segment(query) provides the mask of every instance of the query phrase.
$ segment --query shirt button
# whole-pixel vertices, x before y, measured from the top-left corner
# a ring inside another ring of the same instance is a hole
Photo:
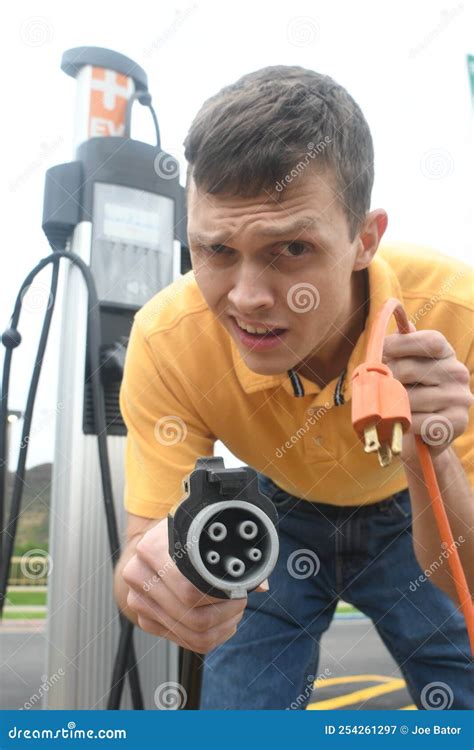
[[[308,409],[307,410],[307,414],[308,416],[312,416],[313,415],[315,410],[313,409],[315,408],[310,408]]]

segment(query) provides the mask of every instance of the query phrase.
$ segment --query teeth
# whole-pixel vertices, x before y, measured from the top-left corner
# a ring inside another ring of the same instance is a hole
[[[236,319],[237,321],[238,326],[244,330],[245,330],[250,333],[264,334],[271,330],[271,329],[259,327],[256,327],[242,323]]]

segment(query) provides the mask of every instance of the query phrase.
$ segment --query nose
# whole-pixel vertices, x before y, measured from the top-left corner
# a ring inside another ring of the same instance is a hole
[[[228,293],[228,299],[232,307],[237,311],[250,317],[251,313],[256,310],[261,308],[268,309],[273,307],[274,301],[273,295],[268,285],[265,281],[265,275],[263,271],[257,272],[255,268],[248,267],[246,270],[241,266],[231,290]]]

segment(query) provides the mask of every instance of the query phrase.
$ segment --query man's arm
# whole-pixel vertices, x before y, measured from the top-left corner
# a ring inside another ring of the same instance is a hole
[[[431,500],[423,480],[422,470],[415,449],[403,459],[411,501],[413,521],[413,538],[415,554],[422,569],[428,572],[427,577],[454,600],[458,604],[459,602],[448,560],[451,550],[443,548],[433,512]],[[453,448],[449,447],[439,455],[433,458],[434,468],[455,543],[470,591],[474,592],[474,494],[470,486],[463,467]]]

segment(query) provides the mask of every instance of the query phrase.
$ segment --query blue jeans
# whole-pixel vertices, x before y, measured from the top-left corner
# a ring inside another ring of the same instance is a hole
[[[464,620],[449,597],[427,579],[422,583],[417,580],[423,572],[414,555],[411,531],[411,510],[408,489],[383,500],[367,506],[338,506],[309,502],[286,493],[265,476],[258,474],[259,487],[278,508],[280,551],[278,561],[269,579],[270,592],[249,593],[247,606],[234,636],[204,656],[200,709],[305,709],[311,694],[311,686],[318,669],[320,638],[330,625],[339,597],[354,605],[371,619],[388,650],[398,664],[413,700],[419,709],[435,707],[436,688],[425,688],[435,681],[445,683],[445,708],[474,709],[473,667]]]

